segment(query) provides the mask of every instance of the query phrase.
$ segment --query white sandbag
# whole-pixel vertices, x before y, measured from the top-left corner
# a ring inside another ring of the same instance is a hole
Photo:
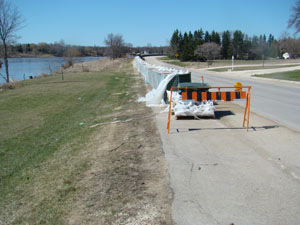
[[[201,104],[196,103],[194,100],[184,100],[186,101],[179,100],[174,107],[174,113],[176,117],[183,116],[205,117],[215,117],[215,108],[212,101],[202,102],[201,103]]]

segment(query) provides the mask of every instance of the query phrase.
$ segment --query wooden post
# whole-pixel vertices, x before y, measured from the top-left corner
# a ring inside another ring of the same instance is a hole
[[[49,63],[49,68],[50,76],[52,74],[52,70],[50,65]]]

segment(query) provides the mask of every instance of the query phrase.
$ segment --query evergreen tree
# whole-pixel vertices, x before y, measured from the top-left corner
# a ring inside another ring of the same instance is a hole
[[[213,42],[219,45],[221,45],[221,43],[220,36],[218,32],[212,31],[211,38],[211,42]]]
[[[249,40],[247,36],[243,42],[243,49],[244,59],[249,59],[250,55],[250,50],[252,46],[252,44],[250,40]]]
[[[208,31],[206,31],[205,34],[204,38],[204,42],[211,42],[211,37]]]
[[[204,34],[202,29],[198,30],[197,32],[197,29],[194,33],[194,39],[196,46],[203,44],[204,42],[203,36]]]
[[[244,50],[244,44],[243,46],[244,37],[243,33],[239,30],[236,30],[233,35],[232,46],[233,44],[233,51],[235,58],[241,58],[243,56]]]
[[[180,60],[183,61],[188,61],[193,60],[200,59],[200,55],[196,54],[197,58],[194,53],[197,47],[210,42],[215,43],[219,45],[221,44],[221,57],[225,59],[231,59],[232,54],[238,59],[244,58],[245,59],[258,59],[270,57],[277,57],[280,53],[280,49],[283,49],[280,46],[280,42],[277,41],[271,33],[267,38],[265,34],[258,36],[253,36],[252,38],[238,30],[233,33],[227,30],[222,33],[222,39],[220,38],[220,34],[213,30],[211,34],[207,31],[204,33],[202,29],[192,32],[185,32],[183,36],[179,30],[175,30],[172,36],[170,43],[170,48],[173,55],[179,52]]]
[[[188,39],[189,45],[188,43],[188,48],[189,60],[194,60],[195,56],[194,58],[194,51],[196,47],[196,45],[194,37],[192,33],[190,32],[189,31]]]
[[[210,37],[211,35],[211,40],[209,41],[214,42],[215,40],[216,32],[214,30],[212,31]]]
[[[270,47],[274,41],[274,36],[271,34],[270,34],[268,39],[268,43]]]
[[[179,51],[179,41],[180,43],[179,37],[179,33],[178,29],[176,30],[175,30],[170,41],[170,55],[171,57],[175,57],[176,53],[180,52]]]
[[[266,35],[264,33],[263,38],[263,42],[266,42]]]
[[[221,45],[221,38],[219,33],[217,32],[216,31],[216,35],[215,42],[216,44]]]
[[[181,54],[183,46],[183,36],[181,32],[180,31],[178,36],[179,42],[179,51],[178,49],[179,56]]]
[[[231,47],[231,36],[229,31],[227,30],[228,31],[224,31],[222,35],[222,43],[221,54],[223,57],[223,58],[227,59],[231,57],[232,56]]]
[[[180,61],[186,61],[190,60],[189,51],[189,38],[187,33],[185,32],[183,36],[183,39],[181,52],[180,57]]]

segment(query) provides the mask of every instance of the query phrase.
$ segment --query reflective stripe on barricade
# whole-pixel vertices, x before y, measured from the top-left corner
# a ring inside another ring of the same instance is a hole
[[[184,100],[193,99],[193,100],[201,102],[202,101],[209,101],[207,100],[216,101],[233,101],[236,99],[246,99],[246,95],[247,95],[246,91],[241,91],[221,92],[197,92],[195,91],[191,92],[187,91],[183,91],[182,94],[182,100]]]

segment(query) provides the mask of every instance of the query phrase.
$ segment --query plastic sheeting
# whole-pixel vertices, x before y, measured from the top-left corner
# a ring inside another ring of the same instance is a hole
[[[165,103],[163,99],[168,83],[177,75],[177,73],[173,73],[171,74],[170,74],[164,79],[160,82],[158,87],[156,89],[152,89],[151,91],[147,93],[145,97],[139,99],[139,101],[145,101],[147,106],[151,106],[164,105]]]
[[[179,70],[162,66],[150,64],[146,62],[139,57],[135,57],[134,64],[138,71],[144,76],[146,85],[147,84],[151,84],[151,85],[153,89],[144,97],[139,99],[139,101],[145,101],[148,106],[155,106],[163,104],[165,104],[163,98],[168,84],[176,75],[181,74],[186,74],[189,72],[185,71]]]
[[[150,64],[143,60],[139,57],[135,57],[134,64],[138,71],[144,76],[146,85],[147,84],[151,84],[152,88],[157,89],[161,81],[165,79],[168,76],[172,74],[186,74],[190,72],[186,71],[178,70],[176,69],[163,66]]]

